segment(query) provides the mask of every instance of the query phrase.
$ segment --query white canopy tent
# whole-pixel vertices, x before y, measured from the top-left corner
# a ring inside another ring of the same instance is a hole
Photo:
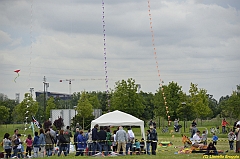
[[[110,112],[101,116],[100,117],[96,119],[91,122],[91,128],[93,128],[97,123],[100,126],[140,126],[142,136],[144,139],[145,140],[144,122],[144,121],[141,120],[129,114],[116,110],[117,111]]]

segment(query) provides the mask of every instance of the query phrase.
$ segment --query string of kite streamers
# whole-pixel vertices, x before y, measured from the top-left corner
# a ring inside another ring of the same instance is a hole
[[[110,105],[109,94],[108,79],[107,64],[107,54],[106,49],[107,51],[106,46],[106,35],[105,30],[106,32],[105,25],[105,19],[104,0],[102,0],[102,18],[103,34],[103,39],[104,55],[104,59],[105,75],[105,84],[107,97],[108,111],[110,111]]]
[[[33,19],[32,21],[33,13],[33,0],[31,2],[31,13],[30,28],[30,41],[31,43],[30,48],[29,63],[28,68],[29,66],[29,75],[28,84],[28,88],[30,88],[31,84],[31,69],[32,53],[32,42],[33,44],[32,40],[33,42],[32,38],[33,40],[32,33],[32,23]],[[28,110],[30,106],[30,102],[28,99],[27,103],[27,107],[26,105],[27,108],[25,114],[25,123],[24,136],[26,136],[26,135],[25,131],[28,129],[27,124],[28,126],[29,111]],[[29,96],[32,96],[30,95],[32,94],[28,94],[28,98],[33,98]]]
[[[160,78],[160,82],[159,85],[161,89],[164,101],[164,103],[166,110],[166,114],[168,121],[169,126],[170,124],[170,117],[168,108],[167,103],[167,102],[164,92],[164,88],[162,86],[163,81],[162,80],[160,74],[159,66],[158,63],[157,58],[157,54],[155,44],[154,33],[152,23],[152,18],[150,6],[150,0],[148,0],[148,8],[150,23],[150,29],[152,36],[152,44],[154,52],[154,57],[156,62],[156,66],[158,73],[158,77]]]

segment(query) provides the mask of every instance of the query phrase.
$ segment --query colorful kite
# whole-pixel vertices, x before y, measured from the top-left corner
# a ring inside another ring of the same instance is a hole
[[[34,116],[32,116],[32,121],[39,129],[42,128],[42,125],[36,120]]]
[[[19,76],[20,69],[19,71],[19,69],[14,71],[15,72],[18,74],[15,78],[14,81],[16,84],[16,80]]]

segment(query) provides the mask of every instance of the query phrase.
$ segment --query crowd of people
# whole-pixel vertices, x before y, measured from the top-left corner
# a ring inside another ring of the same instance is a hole
[[[212,132],[212,137],[211,141],[208,146],[207,145],[208,131],[203,131],[201,135],[200,132],[197,128],[197,124],[195,120],[192,122],[191,129],[191,142],[193,147],[202,149],[204,149],[202,148],[207,146],[207,151],[206,154],[210,154],[217,155],[217,151],[215,145],[217,145],[218,139],[218,138],[217,134],[213,133]],[[236,121],[234,124],[233,129],[230,129],[228,133],[227,134],[229,145],[230,150],[234,150],[234,141],[236,141],[236,145],[235,150],[236,153],[240,153],[240,123]],[[229,125],[225,118],[222,121],[222,132],[224,135],[227,131],[226,130],[226,126]]]
[[[92,156],[99,154],[107,156],[114,152],[115,153],[121,155],[132,155],[134,154],[139,155],[141,154],[156,155],[158,137],[156,129],[156,123],[151,120],[149,124],[149,128],[146,132],[146,140],[143,138],[137,139],[133,131],[130,126],[125,129],[121,126],[117,127],[115,131],[114,128],[109,126],[100,126],[96,124],[93,129],[89,129],[85,134],[81,127],[82,126],[77,125],[74,131],[74,136],[72,133],[68,125],[65,130],[61,130],[58,132],[54,131],[51,126],[45,130],[41,128],[38,133],[36,131],[33,137],[29,134],[24,141],[16,128],[14,131],[14,133],[11,137],[9,133],[5,133],[3,140],[3,146],[5,153],[5,158],[28,158],[35,157],[33,158],[56,155],[60,156],[63,153],[66,157],[70,151],[70,144],[72,140],[74,144],[76,152],[75,156],[81,156],[85,155]],[[193,147],[200,148],[207,147],[207,151],[206,154],[212,153],[217,154],[216,146],[218,141],[218,136],[213,133],[212,136],[212,140],[208,145],[208,131],[204,131],[201,133],[197,128],[197,124],[195,120],[191,123],[191,143]],[[228,132],[228,138],[230,150],[235,150],[238,154],[240,150],[240,123],[235,121],[233,129]],[[173,125],[178,126],[178,120],[177,119]],[[224,118],[223,120],[224,125],[228,124]],[[226,133],[226,129],[224,127],[222,132]],[[234,142],[236,139],[236,145],[234,149]],[[27,146],[24,149],[23,143]]]
[[[154,127],[150,127],[150,128],[147,132],[147,140],[146,149],[145,146],[145,142],[143,138],[140,140],[136,138],[134,133],[131,128],[132,127],[128,127],[126,131],[122,126],[117,127],[117,129],[111,132],[111,128],[107,126],[103,127],[96,124],[93,129],[88,131],[87,135],[84,135],[88,137],[83,136],[83,140],[75,140],[76,143],[82,143],[83,147],[77,147],[77,151],[76,156],[85,154],[82,152],[88,152],[88,156],[95,155],[101,153],[105,156],[107,156],[113,152],[118,154],[125,155],[130,155],[134,154],[138,155],[143,154],[149,154],[150,156],[150,146],[152,149],[151,148],[152,155],[156,155],[157,141],[157,133],[155,128]]]
[[[45,129],[40,128],[39,132],[35,132],[33,137],[29,134],[25,140],[22,139],[21,135],[18,131],[18,129],[14,130],[14,133],[11,137],[9,133],[5,133],[3,140],[3,146],[5,153],[5,158],[28,158],[35,157],[33,158],[56,155],[60,156],[62,153],[66,156],[69,154],[70,150],[71,141],[73,141],[75,148],[76,152],[75,156],[81,156],[86,155],[90,156],[95,155],[100,153],[105,156],[109,155],[113,152],[120,155],[130,155],[134,154],[139,155],[141,154],[156,155],[157,141],[157,134],[156,130],[152,125],[147,132],[147,141],[145,146],[145,138],[137,139],[133,131],[129,126],[126,130],[121,126],[117,127],[117,129],[112,131],[110,127],[107,126],[103,127],[96,124],[93,129],[89,129],[85,134],[80,126],[76,126],[74,135],[70,130],[70,128],[68,125],[65,130],[54,131],[52,127]]]
[[[12,138],[9,133],[5,133],[3,140],[3,146],[5,153],[5,158],[29,158],[34,157],[34,158],[47,156],[51,156],[54,154],[60,155],[63,150],[66,156],[69,152],[70,141],[70,137],[72,137],[71,131],[69,130],[69,126],[67,126],[66,130],[60,130],[59,134],[55,131],[51,127],[44,130],[44,129],[40,128],[38,132],[34,132],[34,136],[32,138],[32,135],[28,134],[26,140],[22,140],[22,135],[20,134],[18,129],[14,129],[14,135],[13,133]],[[58,145],[59,147],[59,151],[55,151],[55,146]],[[26,148],[24,148],[24,147],[24,142],[26,146]]]

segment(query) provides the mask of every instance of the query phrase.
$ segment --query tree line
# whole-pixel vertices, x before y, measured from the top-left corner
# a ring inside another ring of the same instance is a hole
[[[202,88],[199,88],[197,84],[191,83],[187,93],[183,91],[181,86],[176,82],[172,81],[158,89],[155,93],[149,92],[138,91],[138,84],[136,84],[134,79],[130,78],[129,79],[116,82],[114,88],[109,93],[98,91],[87,92],[85,91],[73,93],[71,100],[62,100],[59,98],[48,97],[45,102],[44,101],[44,96],[40,95],[34,100],[30,94],[31,93],[26,93],[23,100],[19,104],[16,100],[10,99],[2,93],[0,93],[0,122],[5,124],[16,123],[21,123],[25,121],[26,117],[30,119],[33,114],[39,121],[43,122],[49,118],[51,109],[75,109],[79,113],[73,121],[77,121],[82,118],[84,124],[84,119],[93,118],[92,113],[93,109],[101,109],[103,113],[115,110],[119,110],[130,114],[145,121],[159,117],[173,121],[176,119],[183,120],[192,120],[197,118],[201,120],[215,118],[218,114],[222,117],[228,117],[234,119],[240,119],[240,113],[235,110],[240,110],[240,85],[237,85],[236,91],[233,91],[231,95],[223,96],[218,101],[212,97],[213,95],[208,94],[206,89]],[[46,104],[46,109],[44,109],[44,103]],[[166,111],[166,104],[168,108]],[[164,103],[166,100],[167,104]]]

